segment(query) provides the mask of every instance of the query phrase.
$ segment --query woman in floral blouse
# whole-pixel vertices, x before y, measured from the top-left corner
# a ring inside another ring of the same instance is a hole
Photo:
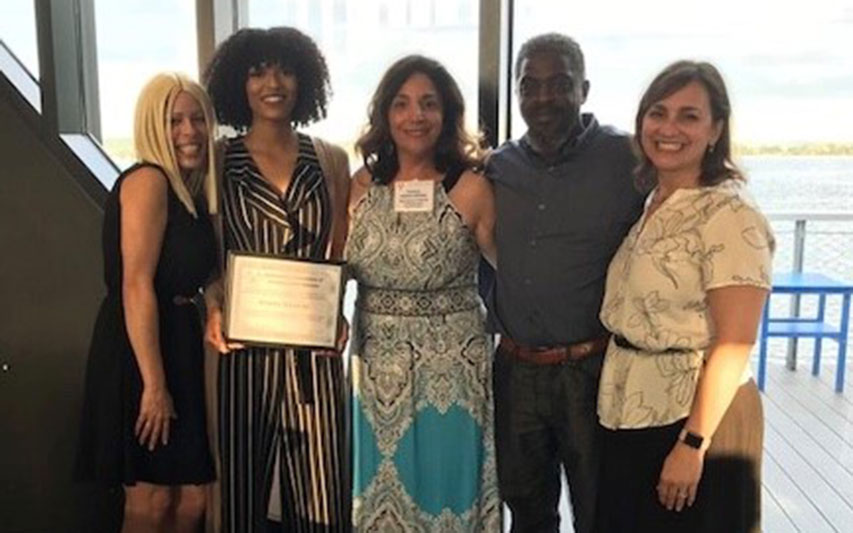
[[[747,364],[770,283],[774,240],[768,224],[746,193],[742,172],[731,162],[729,125],[730,107],[725,85],[714,65],[679,60],[657,75],[641,100],[636,119],[636,142],[641,160],[636,173],[640,184],[652,188],[642,217],[630,231],[610,265],[601,316],[604,325],[614,334],[606,354],[601,380],[598,413],[604,436],[598,529],[602,532],[760,532],[760,468],[763,433],[761,400]]]

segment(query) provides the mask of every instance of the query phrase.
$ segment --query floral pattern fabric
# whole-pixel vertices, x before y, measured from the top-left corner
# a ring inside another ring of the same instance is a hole
[[[351,359],[353,390],[353,487],[353,524],[356,531],[430,532],[434,531],[465,532],[500,531],[500,511],[495,465],[491,379],[492,342],[484,330],[484,310],[475,288],[479,255],[474,237],[450,202],[440,183],[436,185],[434,210],[422,213],[395,213],[392,187],[372,185],[355,210],[345,253],[351,275],[359,282]]]
[[[768,223],[749,198],[742,183],[730,180],[716,186],[677,190],[649,217],[648,206],[656,191],[650,196],[646,211],[628,234],[613,259],[609,268],[601,314],[602,323],[612,332],[623,337],[640,350],[621,348],[612,339],[606,353],[599,392],[598,414],[602,425],[611,429],[655,427],[672,423],[689,415],[706,348],[711,344],[714,334],[707,301],[707,291],[720,287],[746,285],[770,290],[772,257],[775,241]],[[750,376],[748,368],[743,380]]]

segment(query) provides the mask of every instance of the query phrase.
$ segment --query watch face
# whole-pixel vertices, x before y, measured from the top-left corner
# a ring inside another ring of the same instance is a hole
[[[689,446],[696,449],[700,449],[704,440],[703,437],[691,432],[688,432],[684,435],[683,442]]]

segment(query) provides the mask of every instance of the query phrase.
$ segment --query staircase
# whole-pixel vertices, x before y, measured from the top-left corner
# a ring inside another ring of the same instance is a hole
[[[0,528],[7,533],[118,531],[122,491],[75,484],[71,478],[87,353],[94,320],[103,291],[100,236],[103,202],[118,171],[94,139],[84,134],[59,135],[42,115],[41,88],[10,50],[0,41],[0,255],[0,433]]]

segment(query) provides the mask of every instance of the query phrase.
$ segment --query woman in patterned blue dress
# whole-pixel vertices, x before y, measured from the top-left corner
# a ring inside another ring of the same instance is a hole
[[[491,340],[484,332],[484,311],[477,292],[477,270],[481,250],[494,263],[493,227],[494,215],[492,188],[482,175],[472,170],[482,165],[477,144],[464,130],[464,103],[456,82],[438,62],[421,56],[409,56],[393,64],[381,81],[371,104],[369,129],[357,143],[366,165],[354,175],[350,200],[350,229],[345,256],[358,285],[351,362],[354,393],[353,412],[353,526],[360,531],[499,531],[501,520],[496,480],[491,383]]]

